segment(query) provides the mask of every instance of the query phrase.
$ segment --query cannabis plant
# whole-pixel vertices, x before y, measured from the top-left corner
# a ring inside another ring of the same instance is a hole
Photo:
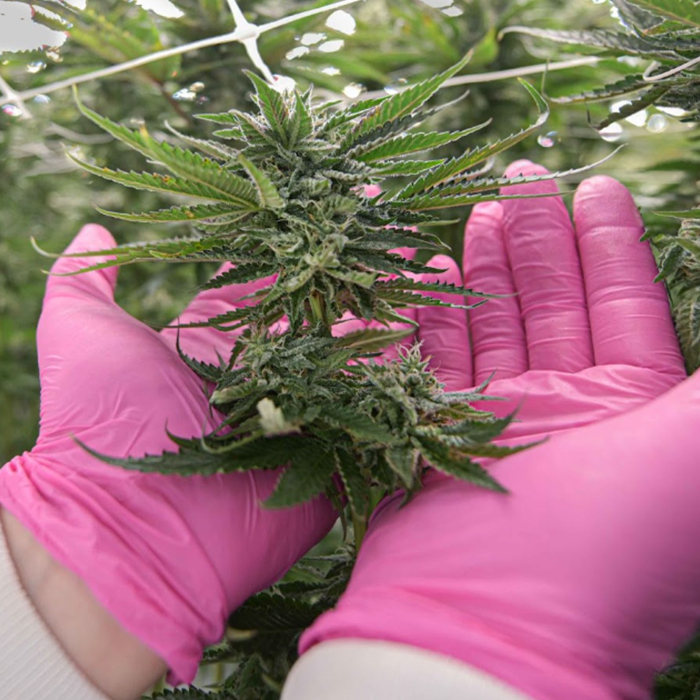
[[[450,133],[415,129],[443,107],[425,106],[443,83],[466,65],[467,57],[446,71],[396,94],[339,108],[334,104],[316,104],[312,91],[282,93],[251,73],[257,114],[235,110],[200,117],[218,126],[214,139],[197,139],[175,132],[179,145],[153,138],[144,127],[135,131],[107,119],[79,103],[82,113],[110,134],[171,173],[112,170],[74,158],[87,172],[132,188],[188,197],[187,203],[141,214],[101,210],[103,214],[138,223],[189,222],[196,228],[192,236],[122,246],[90,254],[111,257],[83,271],[144,261],[233,263],[203,286],[210,289],[268,278],[248,305],[234,308],[201,323],[180,325],[181,332],[203,325],[238,333],[229,355],[216,364],[203,363],[182,353],[183,360],[213,388],[209,399],[221,418],[219,428],[195,440],[172,436],[178,451],[125,460],[98,455],[110,463],[131,469],[183,475],[284,468],[266,507],[286,507],[325,493],[341,508],[345,498],[356,544],[360,547],[372,506],[385,494],[403,489],[407,499],[419,489],[426,466],[486,488],[504,490],[476,461],[484,457],[502,457],[524,448],[492,445],[513,417],[498,419],[473,407],[483,388],[447,393],[416,346],[400,350],[398,361],[379,362],[380,349],[413,333],[415,325],[400,310],[425,305],[471,308],[439,300],[430,293],[447,293],[486,301],[486,293],[425,279],[441,271],[391,252],[405,246],[431,251],[443,250],[438,238],[418,231],[416,225],[438,222],[435,212],[501,198],[500,186],[555,177],[560,174],[506,179],[485,175],[483,163],[538,130],[547,117],[547,105],[537,91],[524,82],[540,113],[533,125],[506,138],[450,158],[419,159],[415,157],[485,128],[487,122]],[[294,655],[294,643],[302,628],[338,598],[348,568],[342,558],[310,580],[288,582],[251,600],[232,617],[232,627],[256,630],[252,660],[235,677],[238,683],[255,666],[264,675],[282,677]],[[399,177],[402,184],[370,197],[364,187]],[[364,329],[342,335],[342,321],[351,315],[368,323]],[[236,635],[214,658],[235,654]],[[286,630],[262,633],[266,618]],[[256,680],[260,698],[276,685]],[[281,319],[287,324],[281,333],[270,327]]]
[[[597,30],[585,31],[565,31],[538,29],[530,27],[511,27],[508,31],[515,31],[585,49],[593,48],[601,56],[635,58],[644,63],[645,70],[626,74],[619,80],[580,94],[557,98],[556,102],[592,102],[630,96],[631,101],[620,110],[607,116],[598,126],[602,128],[631,115],[653,104],[685,110],[688,120],[697,120],[700,115],[700,76],[697,71],[700,66],[700,5],[694,0],[610,0],[622,24],[622,31]]]
[[[660,234],[650,231],[647,235],[659,251],[658,260],[660,271],[656,281],[664,280],[671,296],[671,303],[676,329],[689,373],[692,373],[700,367],[700,208],[681,212],[659,212],[664,216],[681,220],[680,227],[676,235]]]

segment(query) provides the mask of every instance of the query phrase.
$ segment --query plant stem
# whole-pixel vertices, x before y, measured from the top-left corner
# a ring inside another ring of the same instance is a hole
[[[359,552],[365,536],[367,528],[367,523],[366,518],[358,516],[353,509],[352,514],[353,529],[355,538],[355,544],[356,552]]]

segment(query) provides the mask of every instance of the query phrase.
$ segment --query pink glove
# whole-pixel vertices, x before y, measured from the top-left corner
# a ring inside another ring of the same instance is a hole
[[[426,488],[402,509],[400,493],[384,502],[371,522],[350,586],[336,609],[324,616],[302,637],[302,650],[325,640],[347,638],[387,640],[435,651],[485,671],[538,700],[647,700],[654,672],[663,667],[700,621],[700,518],[698,514],[700,433],[695,424],[700,402],[700,377],[686,380],[663,286],[652,283],[656,270],[648,245],[638,242],[643,228],[630,194],[613,179],[598,176],[581,184],[575,199],[575,231],[560,199],[522,200],[476,207],[469,223],[465,243],[466,284],[487,292],[518,293],[470,312],[471,354],[464,319],[453,312],[443,326],[420,329],[427,352],[433,354],[452,390],[466,387],[498,372],[488,393],[513,397],[511,402],[489,405],[501,415],[522,406],[506,437],[511,442],[554,434],[547,443],[493,464],[494,475],[512,492],[504,497],[435,475],[428,476]],[[508,174],[539,172],[534,165],[521,161],[510,168]],[[522,188],[530,193],[552,191],[547,183]]]
[[[55,559],[82,578],[100,603],[130,632],[168,662],[171,683],[192,680],[204,646],[221,640],[227,615],[254,592],[269,586],[328,531],[337,516],[325,498],[291,509],[270,510],[259,507],[278,479],[277,471],[182,478],[132,472],[109,466],[90,456],[73,441],[73,435],[98,451],[113,456],[155,454],[174,447],[164,429],[181,436],[196,436],[216,425],[200,380],[182,361],[175,350],[176,330],[157,333],[127,314],[114,302],[115,268],[73,277],[50,277],[38,331],[38,346],[42,393],[41,428],[37,446],[0,469],[0,503],[22,522]],[[183,323],[200,320],[232,308],[235,300],[265,282],[201,293],[181,319]],[[181,332],[182,349],[200,360],[218,364],[216,350],[227,356],[233,339],[211,328]],[[86,226],[68,251],[98,250],[115,246],[111,235],[99,226]],[[96,260],[64,258],[55,265],[54,272],[65,272],[89,265]]]

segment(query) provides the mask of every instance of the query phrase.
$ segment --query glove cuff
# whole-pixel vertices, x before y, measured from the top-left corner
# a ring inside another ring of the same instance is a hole
[[[54,638],[29,599],[20,582],[5,539],[4,531],[0,525],[0,617],[4,634],[0,635],[0,677],[2,681],[4,696],[10,698],[51,698],[55,700],[109,700],[106,696],[88,681],[74,664]]]

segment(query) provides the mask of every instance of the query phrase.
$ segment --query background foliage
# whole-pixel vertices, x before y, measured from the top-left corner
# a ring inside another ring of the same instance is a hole
[[[666,267],[689,367],[697,367],[697,314],[698,250],[678,240],[679,220],[652,214],[656,210],[686,211],[697,203],[698,139],[695,123],[698,108],[697,65],[679,71],[660,88],[642,78],[681,68],[700,53],[698,6],[691,0],[569,0],[458,0],[444,11],[417,0],[369,0],[346,8],[357,24],[350,35],[326,25],[327,15],[309,18],[262,36],[260,51],[273,72],[293,77],[302,88],[311,83],[323,90],[350,98],[360,91],[390,90],[447,68],[472,48],[475,56],[465,71],[477,76],[586,55],[601,57],[596,64],[547,73],[543,88],[554,100],[552,115],[539,136],[519,144],[506,158],[526,157],[560,170],[581,166],[607,154],[616,143],[629,142],[627,149],[600,169],[625,182],[636,195]],[[64,151],[83,158],[86,148],[99,163],[139,169],[140,158],[116,147],[112,140],[79,116],[69,91],[64,91],[29,100],[24,115],[8,104],[0,114],[0,196],[3,217],[0,229],[0,464],[33,444],[38,426],[38,388],[34,333],[45,282],[42,261],[28,243],[32,235],[44,249],[60,251],[86,221],[106,224],[120,242],[159,237],[160,232],[102,218],[92,207],[137,212],[159,207],[156,195],[116,187],[78,170]],[[69,21],[68,38],[61,50],[0,53],[0,75],[16,89],[39,88],[59,79],[234,29],[226,0],[176,0],[184,16],[167,20],[124,0],[89,0],[85,10],[48,0],[38,3],[60,16],[44,21],[56,28]],[[250,107],[248,85],[240,70],[251,63],[239,43],[204,49],[81,87],[81,97],[111,119],[135,126],[145,120],[152,130],[165,121],[196,136],[210,133],[192,114]],[[134,314],[156,325],[170,320],[209,273],[202,266],[132,266],[121,271],[119,301]],[[525,127],[533,113],[528,96],[514,80],[490,80],[472,84],[469,98],[443,116],[435,128],[456,129],[494,117],[486,133],[459,143],[462,149],[488,137],[491,141]],[[700,687],[697,654],[691,646],[675,669],[659,680],[658,698],[690,700]],[[240,2],[248,17],[258,22],[282,17],[311,5],[293,0]],[[317,605],[313,580],[342,562],[307,565],[307,574],[303,604]],[[439,231],[459,258],[465,214],[457,226]],[[692,242],[697,234],[696,219],[687,219],[680,238]],[[664,16],[659,9],[681,7],[684,16]],[[263,697],[230,687],[230,697]],[[340,590],[333,583],[324,599],[329,605]],[[440,99],[454,99],[461,89],[451,87]],[[590,123],[606,126],[603,139]],[[503,171],[506,161],[496,160],[493,171]],[[259,610],[256,624],[263,625],[266,618]],[[210,661],[226,657],[213,651]],[[174,226],[172,236],[187,232]]]

